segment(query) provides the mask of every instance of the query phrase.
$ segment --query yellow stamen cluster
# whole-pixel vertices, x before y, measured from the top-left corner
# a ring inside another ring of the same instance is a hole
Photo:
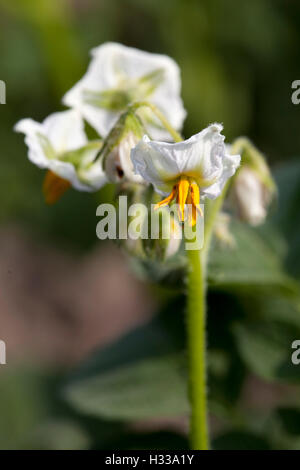
[[[188,221],[191,226],[193,226],[196,224],[197,216],[197,212],[202,216],[204,215],[200,206],[200,193],[199,188],[196,182],[184,176],[181,176],[178,182],[174,186],[170,194],[164,199],[157,204],[154,208],[156,210],[167,205],[170,205],[174,200],[179,206],[179,218],[182,223],[185,219],[185,205],[188,204],[191,208],[188,213]]]

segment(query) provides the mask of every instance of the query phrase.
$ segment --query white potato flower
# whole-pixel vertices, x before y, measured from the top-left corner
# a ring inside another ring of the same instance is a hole
[[[200,197],[214,199],[220,195],[228,179],[234,174],[240,163],[240,155],[228,155],[224,142],[224,137],[221,133],[223,127],[219,124],[213,124],[185,141],[177,143],[171,143],[151,141],[146,135],[131,152],[131,156],[136,173],[140,175],[148,182],[152,184],[157,192],[168,196],[156,206],[158,207],[166,206],[175,200],[179,205],[181,218],[183,222],[185,204],[191,204],[193,211],[192,225],[196,222],[196,210],[201,214]]]
[[[115,124],[121,112],[134,102],[146,100],[159,108],[175,129],[180,130],[186,115],[180,95],[181,88],[180,71],[178,66],[174,60],[167,56],[145,52],[116,43],[108,42],[92,50],[92,60],[86,73],[80,81],[64,96],[63,101],[65,105],[78,109],[89,123],[98,131],[101,136],[105,137]],[[153,138],[164,139],[170,137],[152,114],[150,110],[144,108],[139,111]]]
[[[106,177],[99,162],[92,164],[102,144],[98,141],[88,141],[84,131],[84,124],[79,112],[73,109],[68,111],[55,113],[46,118],[43,123],[38,123],[31,119],[24,119],[18,122],[15,126],[15,130],[25,134],[25,141],[28,147],[28,157],[31,162],[41,168],[49,170],[46,178],[45,187],[46,192],[49,191],[59,192],[71,186],[80,191],[94,191],[100,188],[106,181]],[[50,202],[51,200],[51,195],[48,195]],[[54,193],[52,196],[55,199]]]

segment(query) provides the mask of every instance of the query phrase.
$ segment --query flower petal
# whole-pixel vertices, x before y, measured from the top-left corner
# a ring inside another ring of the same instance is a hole
[[[146,134],[131,152],[131,158],[134,167],[135,173],[141,175],[145,181],[151,183],[160,194],[168,194],[172,189],[177,177],[179,176],[180,172],[179,166],[177,160],[177,155],[173,148],[174,144],[170,144],[150,141],[150,140]]]
[[[178,178],[183,176],[195,181],[199,187],[201,196],[206,196],[210,198],[218,197],[222,190],[226,182],[235,172],[240,162],[240,155],[227,155],[224,143],[224,137],[221,133],[222,127],[220,124],[214,124],[185,141],[173,144],[164,142],[149,141],[149,138],[145,136],[131,153],[131,157],[134,165],[135,171],[141,175],[145,180],[153,184],[158,193],[162,194],[169,193]]]
[[[70,182],[73,187],[81,191],[94,191],[98,189],[106,183],[106,178],[100,163],[92,165],[91,164],[99,149],[99,142],[88,142],[84,132],[82,119],[77,111],[65,111],[67,112],[56,113],[50,116],[41,124],[36,122],[31,119],[24,119],[15,125],[15,131],[25,133],[25,141],[28,147],[28,157],[35,164],[41,168],[47,168],[60,177]]]
[[[210,199],[214,199],[218,197],[221,193],[228,179],[234,175],[236,171],[240,164],[241,159],[240,155],[231,155],[225,154],[222,160],[222,166],[223,164],[222,172],[218,180],[212,185],[205,188],[201,189],[201,195]]]
[[[84,130],[84,125],[81,116],[77,111],[72,110],[51,114],[43,123],[39,123],[31,119],[24,119],[18,122],[15,126],[14,130],[25,134],[25,142],[29,148],[28,155],[29,159],[35,164],[41,168],[47,168],[49,159],[56,158],[59,154],[79,148],[87,143],[87,139]]]
[[[44,133],[43,125],[34,121],[34,120],[28,118],[20,121],[15,125],[14,129],[16,132],[25,133],[25,142],[28,147],[28,156],[29,160],[36,165],[41,168],[47,168],[49,159],[55,157],[55,152],[50,142]]]
[[[82,177],[86,177],[87,182],[82,181],[79,177],[74,166],[70,163],[57,160],[51,160],[48,167],[52,172],[64,179],[70,182],[73,187],[78,190],[81,191],[91,192],[95,190],[100,188],[106,181],[100,166],[99,164],[99,170],[96,166],[86,171],[81,171]]]
[[[131,154],[131,150],[135,147],[137,143],[137,139],[133,133],[129,132],[119,145],[119,157],[122,170],[123,169],[126,179],[135,183],[143,183],[144,181],[140,175],[135,173],[132,161],[130,156]]]
[[[60,177],[55,174],[50,170],[48,170],[45,177],[43,185],[43,191],[46,203],[50,205],[55,204],[61,197],[71,186],[70,182]]]
[[[179,67],[172,59],[167,56],[149,53],[115,43],[106,43],[92,50],[92,60],[84,77],[62,98],[65,105],[79,109],[86,119],[102,136],[106,136],[117,120],[120,113],[103,107],[93,105],[86,100],[87,93],[91,92],[96,94],[109,93],[113,90],[126,90],[126,87],[134,85],[134,89],[138,100],[146,99],[157,105],[176,129],[180,129],[186,114],[180,95],[181,84]],[[163,71],[163,79],[157,85],[150,96],[143,96],[143,90],[136,81],[160,69]],[[152,135],[158,138],[165,136],[167,132],[152,125]]]
[[[42,125],[45,133],[56,152],[60,153],[76,149],[83,146],[87,143],[87,138],[84,131],[84,124],[81,116],[79,112],[75,110],[66,111],[55,113],[46,118]]]

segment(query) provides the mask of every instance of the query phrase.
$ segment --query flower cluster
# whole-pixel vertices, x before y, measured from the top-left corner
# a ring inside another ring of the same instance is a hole
[[[232,155],[227,145],[225,147],[221,124],[212,124],[187,140],[183,140],[178,133],[182,128],[186,114],[180,94],[181,90],[180,70],[174,60],[166,56],[144,52],[115,43],[107,43],[92,50],[92,59],[86,74],[63,98],[63,103],[72,109],[51,115],[41,124],[29,119],[22,119],[15,127],[16,131],[24,133],[30,161],[47,171],[43,187],[47,203],[54,203],[70,186],[81,191],[96,191],[109,181],[119,184],[125,182],[136,185],[152,185],[155,191],[164,197],[155,207],[161,208],[176,202],[179,208],[179,220],[184,222],[186,203],[193,207],[188,219],[191,225],[195,225],[197,214],[202,215],[200,204],[204,198],[215,199],[220,196],[228,180],[234,175],[240,164],[240,151]],[[235,197],[240,205],[247,206],[247,192],[257,191],[248,173],[241,173],[236,183]],[[98,140],[89,140],[85,132],[85,121],[98,133]],[[256,217],[262,218],[262,213]]]

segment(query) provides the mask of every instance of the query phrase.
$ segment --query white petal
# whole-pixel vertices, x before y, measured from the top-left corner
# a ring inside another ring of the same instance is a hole
[[[98,162],[95,164],[87,170],[82,169],[79,173],[80,179],[79,183],[82,185],[86,180],[85,190],[88,191],[97,191],[107,183],[107,178],[104,172],[100,163],[101,162]]]
[[[24,133],[26,145],[28,146],[28,157],[33,163],[42,168],[48,168],[48,159],[53,159],[59,154],[76,149],[86,144],[87,140],[84,130],[84,125],[81,116],[77,111],[72,110],[53,114],[46,118],[43,123],[38,123],[31,119],[24,119],[18,122],[15,126],[15,131]]]
[[[88,172],[82,172],[82,176],[85,176],[88,182],[86,183],[81,180],[78,175],[74,166],[70,163],[57,160],[51,160],[48,167],[52,172],[71,183],[72,187],[80,191],[92,192],[100,188],[105,184],[106,180],[101,167],[92,167]]]
[[[64,179],[70,182],[73,187],[81,191],[88,191],[90,190],[88,186],[81,183],[78,178],[76,171],[74,167],[71,163],[57,160],[50,160],[49,163],[48,168],[54,173]]]
[[[201,195],[210,199],[214,199],[218,197],[221,193],[228,179],[234,175],[236,171],[240,164],[241,159],[240,155],[229,155],[225,154],[222,160],[222,166],[223,164],[222,172],[219,178],[215,183],[210,186],[206,188],[201,189]]]
[[[115,147],[113,149],[105,159],[105,171],[108,176],[109,180],[115,183],[119,183],[126,180],[135,183],[144,183],[143,178],[139,175],[135,174],[133,164],[130,155],[132,150],[137,144],[139,140],[133,133],[134,132],[129,132],[126,136],[122,138],[121,142]]]
[[[98,108],[86,103],[82,94],[86,90],[100,92],[110,90],[119,87],[121,81],[138,79],[158,69],[164,69],[164,79],[148,99],[158,106],[176,129],[180,129],[186,115],[180,95],[181,85],[179,68],[175,61],[164,55],[153,54],[124,46],[116,43],[106,43],[92,50],[92,60],[86,73],[83,77],[62,99],[65,105],[79,109],[86,119],[102,136],[106,136],[118,118],[118,114],[103,108]],[[152,136],[157,138],[168,135],[165,131],[151,127]]]
[[[30,119],[23,119],[15,125],[15,131],[25,133],[25,141],[28,147],[28,158],[35,164],[41,168],[49,169],[54,173],[70,182],[74,188],[83,191],[93,191],[98,189],[105,184],[106,178],[104,173],[100,164],[94,165],[87,170],[81,168],[78,173],[72,163],[57,159],[63,150],[66,154],[69,151],[80,150],[82,154],[82,165],[88,165],[93,159],[98,151],[98,147],[91,144],[84,146],[87,140],[83,130],[83,124],[79,114],[75,111],[66,111],[68,112],[56,113],[48,117],[43,124],[38,123]]]
[[[102,162],[98,160],[96,162],[95,160],[101,148],[102,144],[100,141],[90,141],[88,144],[70,153],[70,154],[66,154],[66,159],[68,155],[69,155],[72,161],[75,157],[75,161],[79,162],[76,167],[77,179],[78,181],[75,186],[77,189],[84,188],[83,190],[90,191],[94,191],[99,189],[107,182],[107,178],[102,166]]]
[[[28,118],[20,121],[15,125],[14,129],[16,132],[25,133],[25,142],[28,148],[28,156],[29,160],[36,165],[41,168],[47,168],[48,166],[49,157],[54,156],[54,149],[51,148],[51,145],[47,138],[44,134],[44,130],[42,124],[38,123],[33,120]],[[48,147],[49,151],[46,151]]]
[[[85,145],[87,140],[84,130],[84,124],[79,112],[75,110],[66,111],[55,113],[46,118],[42,125],[44,130],[45,135],[46,135],[57,153],[62,153],[67,151],[74,150]]]
[[[180,169],[177,160],[177,154],[173,147],[178,144],[170,144],[150,141],[150,140],[146,134],[131,152],[131,159],[133,163],[134,170],[136,174],[141,175],[144,180],[152,184],[159,193],[164,194],[170,192],[176,179],[180,173]]]
[[[144,181],[141,175],[135,173],[133,164],[131,158],[131,151],[138,143],[137,139],[131,131],[122,141],[119,146],[119,155],[120,163],[125,175],[126,179],[135,183],[143,183]]]
[[[184,174],[189,175],[199,180],[199,185],[207,183],[220,177],[223,167],[222,160],[225,153],[224,137],[221,133],[223,127],[219,124],[212,124],[200,132],[189,139],[183,142],[180,148],[178,143],[177,145],[182,154],[180,158],[181,164],[181,170]]]
[[[165,193],[169,192],[176,181],[181,175],[194,179],[199,186],[201,195],[211,198],[215,198],[219,196],[226,182],[235,172],[240,162],[240,155],[233,156],[226,153],[224,142],[224,136],[221,135],[222,126],[218,124],[214,124],[185,141],[173,144],[162,142],[151,141],[145,136],[132,152],[131,157],[134,165],[135,171],[141,175],[145,180],[153,184],[157,191],[161,193]]]

